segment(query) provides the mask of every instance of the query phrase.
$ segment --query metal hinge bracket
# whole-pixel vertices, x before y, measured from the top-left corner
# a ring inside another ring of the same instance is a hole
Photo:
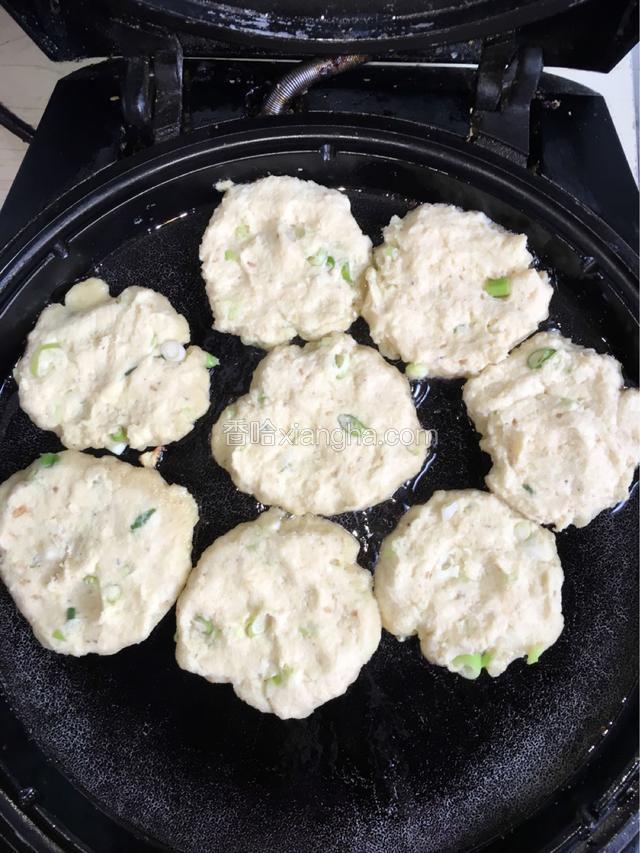
[[[513,161],[526,166],[529,158],[530,138],[530,109],[543,69],[542,49],[536,46],[518,46],[512,35],[488,40],[484,44],[477,74],[475,105],[472,110],[469,139],[504,156]]]
[[[116,28],[118,42],[121,46],[125,65],[121,80],[121,99],[124,123],[135,144],[144,145],[157,143],[176,136],[181,132],[183,112],[183,48],[175,35],[161,30],[140,28],[114,21],[111,25]]]

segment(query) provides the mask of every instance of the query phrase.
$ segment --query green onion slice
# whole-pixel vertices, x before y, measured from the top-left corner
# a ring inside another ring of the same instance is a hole
[[[535,494],[534,493],[534,489],[527,483],[523,483],[522,486],[525,491],[531,495]]]
[[[341,275],[343,279],[350,284],[354,283],[351,276],[349,263],[344,263],[341,267]]]
[[[528,650],[526,655],[527,659],[527,664],[530,665],[536,664],[538,662],[541,655],[545,650],[545,647],[542,645],[535,645]]]
[[[250,235],[250,228],[244,223],[242,223],[236,227],[235,232],[235,237],[239,240],[246,240]]]
[[[48,350],[61,348],[60,344],[56,342],[42,344],[36,348],[30,360],[30,371],[33,376],[37,378],[39,375],[39,362],[42,352]]]
[[[491,296],[495,298],[505,298],[509,296],[511,292],[511,287],[509,279],[506,277],[502,277],[498,278],[489,278],[485,281],[484,290]]]
[[[214,624],[212,620],[205,617],[201,615],[197,615],[193,620],[194,627],[202,634],[208,636],[212,635],[214,631]]]
[[[66,617],[67,621],[69,621],[75,619],[76,615],[76,608],[74,607],[69,607],[66,611]]]
[[[108,436],[113,442],[118,443],[128,443],[128,437],[126,427],[120,426],[116,432]]]
[[[267,682],[271,683],[277,686],[280,686],[287,681],[294,671],[293,668],[288,665],[284,665],[277,673],[267,679],[266,678]]]
[[[96,575],[85,575],[83,578],[84,583],[88,585],[89,586],[93,586],[98,584],[98,579]]]
[[[239,262],[239,254],[235,250],[231,249],[226,249],[224,255],[224,259],[227,261]]]
[[[326,260],[326,264],[329,269],[333,269],[335,266],[335,260],[332,256],[328,255]]]
[[[478,653],[474,654],[465,654],[457,656],[452,660],[452,664],[463,678],[474,680],[478,678],[481,672],[483,665],[483,656]]]
[[[356,416],[349,414],[340,414],[337,419],[341,428],[350,435],[360,436],[368,429]]]
[[[219,359],[215,356],[211,354],[207,353],[205,359],[205,367],[208,369],[218,366],[220,363]]]
[[[307,257],[307,262],[314,266],[321,266],[327,263],[328,257],[329,257],[327,251],[321,248],[316,251],[314,255]]]
[[[553,348],[546,347],[534,351],[530,353],[527,359],[527,364],[530,369],[539,369],[550,359],[556,354],[557,350]]]
[[[62,641],[66,640],[66,638],[62,631],[59,629],[57,629],[53,631],[52,636],[56,639],[60,641]]]
[[[122,594],[122,590],[119,584],[110,584],[105,587],[104,592],[104,596],[107,602],[112,604],[116,602],[120,599]]]
[[[39,460],[40,466],[46,468],[50,468],[59,462],[60,458],[58,454],[54,453],[45,453],[40,455]]]
[[[140,528],[148,522],[152,515],[156,512],[156,508],[150,508],[142,513],[136,517],[134,521],[130,526],[130,530],[134,531]]]
[[[427,366],[421,363],[407,363],[405,370],[405,375],[411,380],[417,380],[421,379],[425,377],[427,373]]]
[[[245,632],[248,637],[254,637],[263,634],[266,628],[267,615],[263,612],[257,611],[248,618],[245,623]]]
[[[490,651],[487,651],[481,655],[481,666],[486,669],[490,664],[494,657],[494,653]]]

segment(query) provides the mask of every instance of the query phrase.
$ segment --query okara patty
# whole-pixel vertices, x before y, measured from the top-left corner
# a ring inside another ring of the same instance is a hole
[[[282,718],[304,718],[321,704],[344,693],[378,646],[381,632],[379,611],[372,593],[371,575],[357,564],[358,541],[337,524],[312,516],[284,517],[280,510],[271,509],[252,522],[242,524],[215,541],[203,554],[177,605],[177,659],[180,666],[215,682],[231,682],[238,697],[263,712],[272,712]]]
[[[218,188],[226,190],[223,200],[215,211],[203,237],[200,249],[203,276],[214,316],[214,328],[241,336],[242,342],[268,348],[287,342],[297,335],[305,339],[316,339],[331,332],[346,330],[357,316],[361,302],[363,273],[370,260],[371,242],[360,230],[350,211],[349,198],[341,192],[295,178],[271,176],[246,185],[221,184]]]
[[[212,431],[212,449],[215,460],[228,471],[237,487],[256,496],[263,503],[280,506],[293,514],[314,513],[329,515],[371,506],[391,496],[398,487],[420,470],[428,452],[430,435],[420,428],[407,380],[396,368],[386,363],[375,349],[357,344],[349,335],[335,334],[304,347],[282,346],[270,352],[256,368],[249,393],[224,410]]]
[[[637,389],[624,389],[620,365],[614,358],[576,345],[556,332],[537,334],[512,352],[506,361],[485,371],[465,384],[463,395],[469,413],[482,437],[480,446],[492,456],[493,466],[486,480],[488,486],[505,501],[528,517],[542,524],[553,524],[559,531],[570,525],[585,526],[601,511],[625,499],[640,452],[640,396]]]
[[[384,542],[375,574],[375,591],[385,628],[401,638],[418,633],[423,655],[430,661],[471,679],[479,675],[483,666],[492,677],[501,674],[513,660],[526,655],[529,663],[535,663],[544,650],[554,643],[562,631],[561,590],[563,575],[553,534],[518,515],[491,494],[473,490],[435,492],[426,505],[412,507]]]
[[[209,368],[216,360],[196,346],[184,348],[190,337],[187,321],[175,311],[165,296],[148,289],[130,286],[116,298],[110,297],[107,283],[94,278],[71,287],[63,304],[52,304],[44,310],[29,337],[26,351],[15,370],[21,406],[39,427],[55,432],[66,446],[74,449],[107,448],[120,454],[127,445],[139,450],[176,441],[192,430],[195,420],[207,411],[209,404]]]
[[[488,364],[501,361],[511,348],[536,329],[538,323],[547,317],[552,290],[546,274],[529,268],[532,258],[526,247],[526,235],[510,233],[480,212],[465,212],[456,207],[442,204],[425,204],[410,212],[402,219],[394,217],[384,231],[384,243],[374,251],[374,265],[367,273],[367,289],[362,312],[369,325],[372,337],[384,354],[410,363],[409,373],[413,378],[425,375],[451,377],[474,375]]]
[[[184,487],[166,484],[158,472],[137,468],[108,456],[100,459],[72,450],[58,454],[46,453],[25,470],[17,473],[0,486],[0,575],[41,644],[60,653],[78,656],[90,653],[111,654],[145,639],[173,604],[190,571],[192,536],[198,517],[197,505]]]

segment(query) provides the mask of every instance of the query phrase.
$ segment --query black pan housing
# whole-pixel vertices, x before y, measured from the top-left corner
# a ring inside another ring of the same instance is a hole
[[[347,695],[326,704],[306,720],[284,722],[256,711],[236,699],[230,686],[214,686],[177,668],[174,658],[172,611],[145,642],[111,657],[66,658],[40,648],[4,589],[0,593],[0,677],[3,719],[14,719],[81,794],[133,834],[132,851],[159,845],[172,850],[349,853],[464,850],[487,844],[493,851],[535,850],[570,837],[610,805],[607,792],[622,778],[633,753],[633,708],[637,670],[637,491],[629,501],[580,530],[571,528],[557,537],[566,578],[563,593],[566,630],[536,667],[515,662],[501,678],[470,682],[425,662],[414,639],[401,644],[388,634]],[[554,288],[549,327],[621,360],[629,382],[637,383],[636,258],[604,224],[553,185],[450,135],[405,122],[318,115],[229,123],[131,159],[78,188],[25,231],[0,259],[0,481],[30,463],[38,453],[58,449],[58,439],[37,429],[20,410],[11,370],[40,311],[75,281],[92,274],[104,276],[114,292],[136,283],[158,289],[190,320],[193,341],[221,359],[212,374],[211,409],[187,438],[169,448],[159,468],[164,477],[191,489],[202,516],[195,536],[194,559],[218,536],[260,512],[256,500],[237,491],[209,454],[209,432],[222,407],[247,390],[253,369],[265,354],[211,328],[212,321],[196,255],[201,234],[220,196],[213,186],[220,180],[248,181],[270,173],[294,175],[346,190],[357,220],[376,243],[389,218],[425,201],[441,201],[481,210],[508,228],[526,232],[538,264],[551,272]],[[393,498],[372,509],[337,518],[362,541],[361,562],[372,571],[380,541],[410,504],[425,502],[435,489],[481,487],[490,463],[464,410],[460,381],[427,380],[415,391],[420,421],[440,436],[426,470]],[[370,340],[361,320],[352,329],[359,341]],[[9,751],[0,761],[4,774],[12,775]],[[95,832],[92,849],[109,850]]]

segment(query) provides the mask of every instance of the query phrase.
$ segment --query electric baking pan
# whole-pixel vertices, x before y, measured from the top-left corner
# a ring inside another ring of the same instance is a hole
[[[292,851],[348,853],[488,849],[494,851],[572,849],[607,815],[614,833],[634,809],[623,803],[634,771],[638,611],[637,490],[634,485],[628,501],[581,529],[570,528],[556,537],[566,579],[563,589],[564,633],[536,667],[515,662],[501,678],[470,682],[425,662],[414,638],[401,644],[388,634],[347,695],[326,704],[304,721],[282,721],[239,702],[229,685],[215,686],[179,669],[174,659],[175,612],[171,611],[145,642],[111,657],[66,658],[41,649],[4,589],[0,590],[0,721],[11,725],[18,745],[26,736],[53,762],[63,784],[101,815],[123,828],[123,840],[108,846],[97,832],[91,850]],[[220,196],[214,185],[220,180],[249,181],[268,174],[288,174],[345,189],[358,222],[376,244],[389,218],[423,202],[447,202],[482,211],[505,227],[526,233],[537,264],[550,272],[555,291],[547,326],[621,360],[628,383],[637,384],[637,256],[608,226],[552,183],[452,135],[398,120],[313,113],[300,120],[294,116],[229,122],[135,155],[86,182],[45,211],[0,254],[0,481],[27,465],[39,453],[61,447],[55,436],[38,430],[20,410],[11,371],[43,306],[62,297],[69,284],[91,274],[105,277],[115,293],[134,283],[158,289],[189,319],[193,341],[221,359],[212,374],[210,411],[184,440],[170,446],[158,469],[166,479],[188,487],[200,508],[193,560],[218,536],[257,515],[262,506],[237,490],[209,454],[209,429],[224,407],[245,391],[263,352],[211,329],[212,319],[200,275],[197,251],[202,232]],[[420,475],[380,506],[335,518],[361,541],[360,563],[373,571],[380,542],[407,508],[443,488],[481,487],[490,465],[461,401],[461,381],[426,379],[413,392],[422,426],[437,430],[439,440]],[[56,820],[38,812],[34,822],[51,838]],[[361,319],[351,331],[360,342],[371,343]],[[64,849],[89,850],[65,834]],[[128,450],[123,458],[135,464],[138,455]]]

